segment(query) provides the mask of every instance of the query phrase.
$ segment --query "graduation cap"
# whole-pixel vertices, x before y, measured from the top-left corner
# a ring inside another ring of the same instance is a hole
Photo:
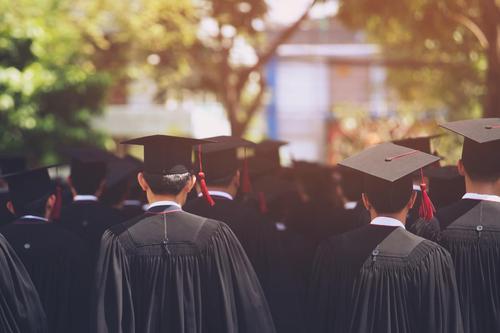
[[[238,155],[238,149],[245,148],[245,155],[243,161],[242,179],[243,179],[242,189],[244,193],[250,192],[250,183],[248,173],[246,150],[255,146],[253,142],[238,137],[226,136],[215,136],[206,139],[214,142],[200,145],[194,148],[197,153],[197,161],[200,166],[198,171],[204,171],[205,177],[210,184],[219,181],[223,181],[234,174],[234,171],[240,168],[241,164]],[[204,165],[204,170],[201,170],[201,165]],[[204,163],[200,164],[201,160]]]
[[[144,147],[144,172],[153,175],[165,175],[182,174],[193,171],[192,156],[193,146],[210,142],[212,141],[181,137],[162,135],[151,135],[122,142],[122,144],[141,145]]]
[[[255,152],[253,157],[249,161],[250,171],[257,174],[274,171],[281,168],[280,156],[279,152],[281,147],[288,144],[288,142],[277,140],[273,140],[267,139],[255,145]]]
[[[426,174],[429,179],[429,194],[435,204],[438,208],[446,206],[460,199],[465,193],[465,181],[463,176],[459,174],[457,166],[444,166],[442,167],[429,169]]]
[[[46,198],[49,194],[53,193],[55,187],[49,176],[48,169],[58,165],[52,165],[50,166],[38,168],[5,175],[1,176],[7,181],[9,187],[10,197],[16,211],[18,213]]]
[[[27,163],[26,159],[24,156],[18,155],[9,155],[5,154],[7,155],[0,155],[0,174],[9,174],[22,171],[26,169]]]
[[[451,122],[440,125],[442,127],[465,137],[462,152],[462,160],[467,171],[479,175],[484,175],[486,176],[500,173],[500,118],[484,118],[482,119],[466,120]]]
[[[431,140],[442,136],[442,134],[437,134],[435,135],[424,136],[420,137],[408,138],[397,140],[392,141],[392,143],[409,148],[421,151],[422,152],[429,154],[431,154]]]
[[[394,184],[410,175],[414,172],[438,161],[440,158],[417,150],[401,146],[391,143],[383,143],[365,150],[360,153],[345,160],[338,164],[362,172],[365,176],[365,184],[373,181],[380,184],[384,184],[389,188]],[[422,201],[420,215],[428,219],[432,218],[433,212],[433,207],[425,190],[427,185],[422,181]]]

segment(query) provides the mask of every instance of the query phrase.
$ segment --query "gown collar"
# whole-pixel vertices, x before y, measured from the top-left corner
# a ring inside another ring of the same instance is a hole
[[[163,201],[157,201],[150,204],[148,206],[147,210],[150,211],[151,209],[156,208],[155,210],[158,210],[160,206],[162,208],[166,206],[172,207],[176,209],[182,209],[181,206],[181,205],[174,201],[165,200]]]
[[[92,195],[76,195],[75,197],[74,195],[73,201],[98,201],[98,198],[96,196]]]
[[[388,226],[397,227],[401,227],[404,229],[405,229],[405,225],[400,221],[396,219],[393,218],[380,216],[381,217],[376,217],[376,218],[372,220],[370,224],[375,225]]]
[[[500,203],[500,196],[484,194],[474,193],[467,193],[461,198],[464,199],[478,200],[485,201],[489,201],[496,202]]]
[[[24,215],[20,217],[19,220],[20,223],[27,222],[41,223],[48,222],[48,219],[39,216],[31,215]],[[26,221],[26,220],[30,220],[31,221]]]

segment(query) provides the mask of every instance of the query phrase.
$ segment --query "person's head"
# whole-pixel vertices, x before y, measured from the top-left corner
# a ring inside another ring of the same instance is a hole
[[[138,173],[137,180],[143,191],[145,191],[150,203],[162,200],[174,200],[181,204],[185,202],[187,195],[196,183],[196,178],[193,174],[192,157],[193,145],[206,143],[208,141],[195,139],[162,135],[154,135],[122,142],[126,144],[142,145],[144,148],[144,170]]]
[[[371,214],[376,216],[401,215],[405,216],[409,210],[413,207],[416,198],[416,194],[413,190],[413,183],[412,176],[410,175],[402,178],[394,182],[390,182],[383,179],[370,176],[364,176],[364,192],[362,196],[365,207],[369,210]]]
[[[461,175],[465,176],[466,189],[470,192],[480,189],[482,192],[487,191],[493,191],[496,193],[483,193],[486,194],[500,194],[500,118],[485,118],[478,119],[458,121],[447,123],[441,126],[464,137],[464,141],[461,159],[458,164],[458,170]]]
[[[354,170],[346,168],[342,168],[341,173],[339,190],[341,198],[346,202],[357,202],[361,200],[361,195],[363,191],[363,174]]]
[[[159,197],[168,197],[174,199],[180,203],[184,203],[188,194],[196,183],[196,178],[192,173],[188,172],[180,174],[158,175],[151,174],[147,172],[139,172],[137,178],[139,184],[144,192],[146,192],[149,202],[159,201]]]
[[[31,170],[15,174],[7,177],[7,181],[9,185],[10,200],[7,204],[7,208],[16,216],[31,215],[49,218],[56,203],[55,186],[49,176],[46,168]]]
[[[106,163],[102,161],[86,161],[73,160],[71,164],[71,173],[68,181],[75,195],[93,195],[100,196],[104,188],[106,173]]]

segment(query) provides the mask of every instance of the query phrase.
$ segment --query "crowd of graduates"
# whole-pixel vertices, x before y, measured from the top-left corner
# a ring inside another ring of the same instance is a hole
[[[256,143],[241,138],[222,136],[200,139],[155,135],[129,140],[122,144],[143,146],[144,158],[120,157],[93,146],[63,149],[65,164],[29,167],[22,153],[0,155],[0,332],[41,332],[174,333],[273,332],[500,332],[500,118],[455,121],[441,126],[465,137],[462,156],[457,166],[441,166],[438,154],[430,149],[434,136],[411,138],[375,145],[333,166],[295,160],[289,168],[281,165],[280,148],[288,143],[269,139]],[[62,179],[55,170],[69,169],[69,177]]]

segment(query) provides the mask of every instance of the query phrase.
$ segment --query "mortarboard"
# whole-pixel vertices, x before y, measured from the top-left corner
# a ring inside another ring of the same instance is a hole
[[[3,174],[9,174],[19,172],[25,170],[27,165],[27,162],[25,157],[20,155],[10,155],[4,154],[6,155],[0,155],[0,175]]]
[[[192,156],[193,146],[199,144],[208,143],[212,141],[163,135],[152,135],[122,142],[122,144],[142,145],[144,148],[144,172],[153,175],[167,175],[188,173],[192,171]]]
[[[480,119],[466,120],[451,122],[440,125],[442,127],[465,137],[462,152],[462,160],[467,171],[486,175],[500,173],[500,118],[484,118]]]
[[[281,168],[280,154],[279,153],[281,147],[288,144],[288,142],[278,140],[274,140],[266,139],[255,146],[254,152],[254,156],[249,160],[250,168],[251,172],[257,174],[274,171]]]
[[[238,149],[243,148],[245,149],[245,154],[243,164],[242,176],[244,193],[249,192],[249,187],[248,169],[246,157],[246,149],[256,146],[253,142],[238,137],[226,136],[209,137],[206,139],[214,142],[200,145],[195,148],[198,163],[202,160],[203,169],[198,171],[204,171],[206,179],[209,183],[223,180],[230,176],[232,176],[235,171],[240,168],[241,164],[238,154]]]
[[[16,210],[17,211],[21,211],[27,206],[36,202],[41,199],[43,199],[54,190],[55,187],[49,176],[48,169],[58,165],[51,165],[53,166],[42,167],[30,170],[26,170],[1,176],[8,182],[10,197]]]
[[[374,181],[383,184],[389,188],[395,183],[418,170],[438,161],[438,157],[409,148],[390,143],[383,143],[365,150],[360,153],[345,160],[339,163],[339,165],[359,171],[365,175],[365,182]],[[422,180],[422,196],[421,215],[427,219],[432,218],[433,208],[425,190],[425,185]]]
[[[431,149],[431,140],[438,137],[442,136],[441,134],[437,134],[435,135],[425,136],[412,138],[408,138],[397,140],[392,141],[392,143],[409,148],[421,151],[428,154],[432,154]]]

